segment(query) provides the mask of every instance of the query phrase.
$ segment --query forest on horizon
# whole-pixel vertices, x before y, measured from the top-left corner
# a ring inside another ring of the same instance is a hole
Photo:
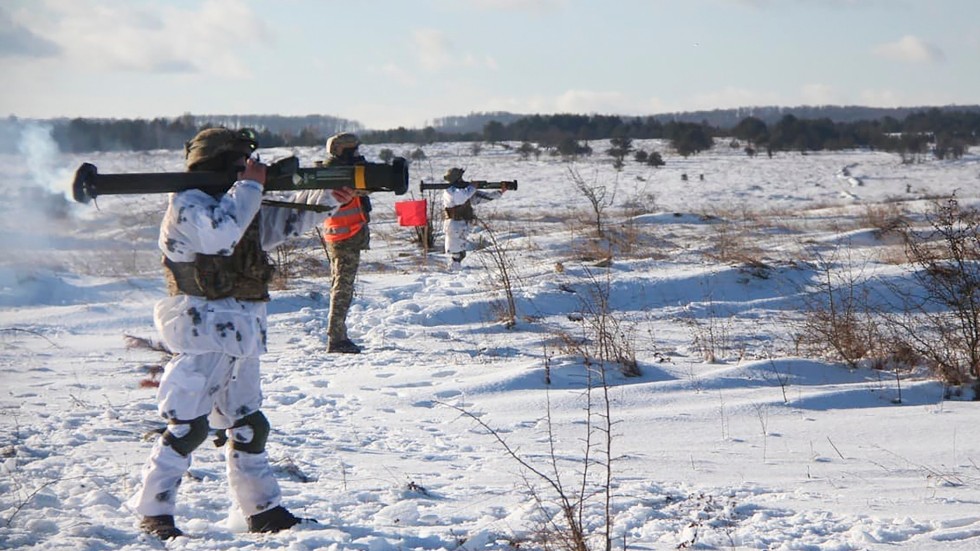
[[[48,128],[61,151],[70,152],[182,149],[186,140],[202,128],[213,126],[256,128],[262,147],[321,146],[328,136],[340,131],[356,131],[364,143],[407,143],[422,146],[436,142],[459,141],[496,143],[510,141],[533,144],[563,155],[591,154],[587,141],[605,139],[667,139],[682,156],[708,149],[715,138],[741,139],[748,151],[809,151],[866,148],[922,154],[930,146],[956,158],[980,139],[980,105],[910,108],[876,108],[852,106],[783,107],[758,107],[643,116],[580,114],[524,115],[502,112],[482,113],[442,118],[420,129],[367,130],[355,121],[327,115],[286,116],[276,115],[184,115],[175,118],[123,119],[66,118],[43,120],[20,119],[13,116],[0,120],[0,152],[17,153],[24,128],[40,124]]]

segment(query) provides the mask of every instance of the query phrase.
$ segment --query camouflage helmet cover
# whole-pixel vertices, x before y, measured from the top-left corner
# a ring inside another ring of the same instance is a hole
[[[326,149],[329,156],[334,157],[340,157],[346,150],[356,150],[360,144],[359,138],[353,133],[342,132],[329,137],[326,143]]]
[[[465,169],[454,167],[449,169],[443,177],[444,180],[451,183],[461,180]]]
[[[254,131],[249,129],[233,130],[221,127],[205,129],[201,131],[185,144],[185,165],[188,170],[192,170],[209,161],[215,161],[227,153],[235,152],[248,157],[258,146]]]

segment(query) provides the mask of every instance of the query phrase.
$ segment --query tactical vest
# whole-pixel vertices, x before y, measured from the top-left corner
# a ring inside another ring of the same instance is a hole
[[[259,228],[260,215],[257,215],[230,256],[197,254],[193,262],[174,262],[164,256],[163,261],[169,294],[173,296],[180,294],[205,297],[210,300],[215,300],[232,297],[244,301],[270,301],[269,284],[275,269],[267,253],[262,249]]]
[[[475,212],[471,203],[468,199],[464,204],[446,208],[445,211],[446,218],[452,220],[456,220],[471,221],[476,219]]]

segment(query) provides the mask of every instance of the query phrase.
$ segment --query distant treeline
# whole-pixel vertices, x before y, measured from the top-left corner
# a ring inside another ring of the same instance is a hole
[[[932,151],[940,158],[961,156],[967,147],[977,144],[980,137],[980,107],[957,110],[929,108],[908,114],[901,120],[891,116],[851,122],[836,122],[830,118],[804,119],[788,112],[771,124],[755,116],[747,116],[731,127],[717,127],[704,122],[664,121],[660,116],[638,117],[563,114],[525,116],[505,124],[495,120],[487,121],[480,132],[450,133],[429,127],[419,130],[400,129],[368,132],[362,139],[367,143],[415,143],[421,145],[443,141],[521,142],[551,149],[562,155],[579,155],[590,151],[581,142],[602,139],[628,140],[641,139],[665,139],[680,154],[686,156],[710,149],[716,138],[730,138],[733,145],[744,147],[747,153],[782,151],[811,151],[862,148],[916,154]]]
[[[257,129],[262,147],[323,145],[327,136],[339,131],[357,131],[365,143],[408,143],[420,145],[445,141],[500,142],[507,141],[529,143],[563,152],[582,151],[579,142],[602,139],[666,139],[683,156],[709,149],[716,138],[730,138],[749,152],[864,148],[915,153],[924,152],[927,147],[956,155],[980,140],[980,105],[910,110],[847,107],[797,108],[800,112],[827,114],[816,118],[806,118],[787,108],[759,108],[711,112],[716,120],[734,121],[733,114],[745,115],[733,124],[713,125],[706,119],[694,122],[692,113],[639,117],[565,114],[545,115],[515,115],[508,113],[484,113],[438,120],[442,127],[428,126],[421,129],[365,130],[355,121],[321,115],[287,117],[274,115],[210,116],[185,115],[174,119],[60,119],[33,122],[12,117],[0,120],[0,150],[16,153],[21,132],[26,125],[40,123],[50,127],[52,137],[63,152],[130,150],[179,149],[199,130],[210,126],[249,127]],[[880,114],[876,119],[852,120],[857,113]],[[460,131],[476,122],[483,124],[478,130]]]
[[[41,125],[50,128],[52,137],[62,152],[72,152],[182,149],[187,141],[200,130],[208,127],[253,128],[258,131],[260,143],[265,147],[323,145],[325,137],[340,131],[361,131],[363,127],[357,122],[325,115],[311,115],[300,117],[289,117],[277,115],[187,115],[175,118],[135,119],[101,119],[89,118],[29,120],[12,117],[0,120],[0,151],[9,153],[18,151],[23,131],[28,125]]]

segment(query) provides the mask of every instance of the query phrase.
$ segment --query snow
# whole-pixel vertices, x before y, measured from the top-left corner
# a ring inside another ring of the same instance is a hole
[[[325,353],[328,282],[322,250],[311,238],[298,244],[314,267],[272,294],[268,354],[263,357],[264,411],[274,425],[268,448],[289,509],[320,523],[273,535],[250,535],[228,496],[222,454],[208,442],[199,449],[179,495],[177,522],[190,536],[164,544],[140,534],[125,501],[133,493],[150,446],[143,433],[160,426],[153,389],[139,385],[161,354],[126,347],[125,334],[153,338],[152,307],[165,293],[155,242],[164,196],[106,196],[87,206],[62,200],[73,168],[89,160],[103,173],[181,170],[181,152],[58,154],[27,163],[11,155],[2,160],[11,169],[0,200],[3,254],[0,263],[0,549],[357,549],[366,551],[541,548],[542,505],[554,515],[557,494],[527,466],[553,476],[552,459],[570,497],[582,491],[586,436],[598,425],[602,386],[587,392],[586,370],[578,354],[596,301],[604,297],[635,352],[641,375],[626,378],[612,365],[607,372],[611,422],[612,532],[614,549],[778,549],[782,550],[973,549],[980,547],[980,477],[974,433],[980,411],[967,397],[949,398],[942,385],[921,372],[902,376],[900,401],[894,374],[799,356],[793,344],[803,291],[818,275],[813,258],[848,258],[871,286],[879,277],[901,282],[907,271],[886,253],[896,245],[867,226],[869,209],[898,206],[915,214],[954,189],[962,202],[976,205],[980,162],[977,148],[960,160],[902,165],[895,154],[861,151],[747,157],[724,144],[694,158],[675,157],[662,142],[635,143],[663,154],[668,165],[657,170],[630,161],[620,173],[602,153],[570,163],[548,156],[527,160],[500,146],[486,146],[477,157],[466,143],[425,145],[427,159],[412,165],[410,196],[376,195],[371,250],[364,255],[348,326],[363,355]],[[462,166],[470,179],[519,180],[520,189],[479,207],[511,262],[518,322],[510,329],[498,320],[502,288],[487,250],[470,253],[459,273],[449,273],[438,251],[424,258],[409,229],[396,226],[393,202],[419,196],[417,181],[437,181],[449,166]],[[605,219],[624,239],[607,269],[596,264],[608,254],[591,244],[589,204],[572,182],[573,174],[588,185],[606,185],[614,198]],[[602,534],[601,465],[590,464],[583,521],[591,535]],[[369,159],[386,147],[404,155],[414,144],[366,146]],[[296,150],[307,167],[323,148]],[[287,155],[287,150],[262,150],[265,159]],[[526,463],[508,455],[498,436]]]

